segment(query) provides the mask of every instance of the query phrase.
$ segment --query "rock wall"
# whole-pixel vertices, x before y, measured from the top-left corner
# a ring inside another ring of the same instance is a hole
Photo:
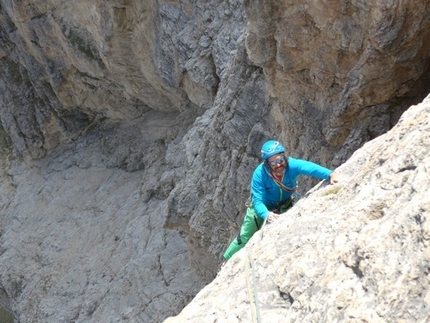
[[[263,72],[268,89],[266,102],[253,110],[251,98],[239,104],[246,113],[260,116],[269,111],[269,125],[264,128],[282,138],[289,138],[286,143],[292,152],[337,166],[365,142],[385,132],[394,125],[403,111],[413,102],[420,102],[429,91],[429,10],[427,2],[418,3],[393,1],[234,1],[157,1],[147,2],[118,0],[104,1],[66,1],[52,0],[47,2],[3,0],[1,4],[0,62],[2,99],[1,104],[1,119],[16,153],[33,158],[43,157],[63,142],[68,142],[82,135],[88,128],[102,120],[129,120],[143,115],[150,110],[170,112],[192,110],[201,115],[204,111],[233,103],[221,96],[223,86],[232,86],[235,98],[250,79],[242,79],[243,84],[227,85],[232,72],[231,61],[237,59],[244,36],[247,50],[236,68],[252,67]]]
[[[243,10],[238,1],[218,2],[160,1],[63,1],[57,0],[45,2],[8,0],[1,2],[1,82],[0,87],[4,95],[1,102],[2,124],[9,134],[16,153],[34,158],[41,158],[62,143],[72,140],[82,134],[89,126],[102,120],[129,120],[141,116],[150,110],[167,112],[206,109],[212,106],[218,87],[226,66],[237,46],[237,40],[243,33],[245,22]]]
[[[323,182],[273,224],[267,225],[253,236],[245,248],[238,252],[222,269],[214,281],[204,288],[178,316],[168,318],[164,323],[187,322],[408,322],[428,322],[430,315],[429,267],[430,263],[430,206],[429,185],[430,99],[430,95],[423,103],[412,107],[405,112],[396,126],[386,134],[367,143],[337,170],[341,175],[341,181],[333,186]]]
[[[425,2],[417,3],[410,1],[354,1],[324,0],[287,1],[262,1],[244,1],[248,23],[246,43],[250,59],[257,65],[262,67],[267,78],[274,107],[271,111],[277,131],[281,138],[287,138],[288,148],[310,158],[338,166],[365,142],[387,131],[396,123],[401,113],[413,102],[419,103],[428,93],[429,51],[430,40],[429,15],[429,4]]]
[[[281,139],[293,156],[311,159],[328,167],[337,167],[365,142],[387,132],[412,102],[420,102],[429,91],[429,3],[385,1],[169,1],[110,0],[106,1],[67,1],[1,0],[0,5],[0,136],[1,142],[0,229],[0,304],[13,312],[19,322],[106,322],[113,321],[158,322],[178,312],[203,286],[214,278],[221,254],[241,223],[252,170],[259,160],[259,147],[269,136]],[[304,193],[315,181],[303,181],[300,188]]]

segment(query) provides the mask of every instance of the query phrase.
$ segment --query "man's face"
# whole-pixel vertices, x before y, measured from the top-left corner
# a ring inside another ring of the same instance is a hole
[[[270,168],[276,172],[284,170],[286,165],[286,161],[285,157],[283,153],[269,157],[268,161]]]

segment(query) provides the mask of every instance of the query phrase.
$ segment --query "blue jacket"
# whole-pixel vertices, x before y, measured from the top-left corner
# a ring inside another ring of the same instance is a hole
[[[255,170],[252,177],[251,186],[251,191],[252,205],[258,216],[263,219],[267,217],[269,210],[275,208],[289,198],[294,193],[283,190],[279,187],[269,175],[270,170],[262,162]],[[283,176],[282,183],[289,188],[295,188],[297,185],[297,179],[299,175],[306,175],[322,179],[328,179],[332,171],[314,163],[307,161],[288,157],[288,164]]]

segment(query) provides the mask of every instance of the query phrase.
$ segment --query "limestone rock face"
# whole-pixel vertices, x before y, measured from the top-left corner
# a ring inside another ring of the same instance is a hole
[[[116,127],[79,140],[47,158],[36,162],[30,166],[14,160],[2,160],[6,170],[2,168],[0,196],[1,218],[0,304],[15,314],[16,322],[160,322],[168,315],[175,315],[211,278],[205,270],[192,266],[185,234],[178,230],[164,228],[170,205],[166,199],[181,170],[163,173],[157,154],[160,147],[143,142],[133,142],[135,132],[149,131],[155,136],[174,129],[174,125],[165,122],[165,128],[154,127],[148,120],[155,121],[166,114],[158,116],[154,114],[147,120],[142,120],[125,128]],[[134,166],[137,162],[154,166],[145,167],[145,171],[126,171]],[[119,143],[126,139],[133,147],[142,149],[135,153]],[[148,151],[142,158],[141,150]]]
[[[164,1],[152,2],[113,0],[108,1],[54,0],[41,2],[32,0],[10,1],[1,2],[0,23],[0,89],[2,93],[0,104],[1,119],[16,153],[33,158],[41,158],[62,143],[75,139],[101,120],[129,120],[143,115],[150,110],[170,112],[192,110],[198,114],[217,105],[231,106],[232,102],[220,96],[223,85],[235,71],[228,68],[237,55],[242,36],[246,38],[247,53],[238,65],[260,67],[266,76],[263,88],[269,90],[263,104],[254,107],[250,101],[236,103],[248,114],[260,117],[269,111],[267,130],[281,138],[288,138],[287,146],[292,152],[337,166],[365,142],[385,132],[394,125],[403,111],[413,102],[420,102],[429,92],[429,74],[430,10],[428,2],[396,1],[302,1],[297,0],[243,1]],[[238,85],[240,91],[248,79],[244,78]]]
[[[365,142],[385,132],[395,124],[399,116],[414,98],[426,96],[429,92],[429,71],[430,7],[429,2],[396,1],[282,0],[278,1],[244,1],[248,23],[246,42],[250,59],[265,71],[274,107],[271,113],[281,138],[288,138],[287,145],[290,150],[302,153],[304,157],[338,165],[349,157],[351,153]]]
[[[100,1],[75,0],[71,1],[26,1],[2,1],[0,18],[1,30],[0,44],[2,49],[0,53],[1,89],[3,94],[1,104],[2,124],[9,134],[16,153],[35,158],[41,158],[63,142],[67,142],[82,134],[89,126],[102,120],[129,120],[141,116],[151,109],[166,112],[205,109],[212,106],[219,84],[229,60],[236,48],[237,39],[244,33],[245,22],[243,9],[236,0],[220,3],[216,1],[178,2],[124,1],[120,0]]]
[[[398,124],[386,134],[367,143],[337,170],[342,176],[341,182],[333,186],[322,183],[273,224],[267,225],[252,238],[249,243],[230,260],[212,283],[205,287],[178,316],[167,319],[165,323],[184,322],[252,322],[260,315],[262,322],[427,322],[430,317],[429,267],[430,257],[430,194],[429,158],[430,144],[430,95],[423,103],[412,107],[402,116]]]
[[[1,0],[0,8],[0,305],[13,313],[19,322],[159,322],[178,313],[216,274],[221,255],[241,224],[252,171],[259,161],[259,149],[266,139],[276,137],[283,141],[292,156],[309,159],[328,167],[337,167],[367,141],[385,133],[411,104],[420,102],[430,91],[429,79],[430,3],[403,1],[229,1],[53,0]],[[303,181],[300,186],[305,193],[315,181]],[[354,258],[346,264],[354,269]]]

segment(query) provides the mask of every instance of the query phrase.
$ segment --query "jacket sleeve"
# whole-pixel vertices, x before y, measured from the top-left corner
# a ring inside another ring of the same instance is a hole
[[[264,220],[266,219],[269,211],[264,203],[266,191],[264,181],[264,175],[262,171],[263,169],[262,167],[258,167],[254,172],[251,183],[251,187],[252,201],[253,207],[257,215]]]
[[[297,159],[294,159],[290,158],[290,163],[291,161],[293,162],[290,166],[294,165],[298,173],[298,175],[306,175],[314,177],[321,179],[329,179],[330,175],[333,171],[329,169],[309,161]]]

